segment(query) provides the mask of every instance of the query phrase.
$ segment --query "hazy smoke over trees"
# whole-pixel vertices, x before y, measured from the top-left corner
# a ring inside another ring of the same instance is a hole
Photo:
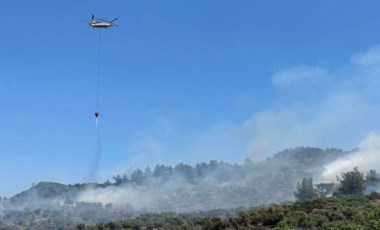
[[[112,203],[119,206],[127,204],[137,209],[157,211],[183,211],[205,210],[217,208],[223,208],[246,207],[284,201],[293,199],[293,191],[297,181],[304,176],[315,176],[321,173],[323,169],[321,165],[342,155],[342,151],[335,149],[324,150],[315,148],[297,148],[282,152],[264,162],[256,163],[248,160],[242,165],[233,165],[226,163],[214,161],[198,164],[194,167],[184,164],[179,164],[175,167],[159,165],[154,168],[152,172],[148,170],[134,170],[128,175],[114,177],[117,185],[86,191],[79,196],[78,201],[93,202]]]
[[[206,163],[200,163],[193,166],[181,163],[174,167],[162,165],[158,165],[152,169],[136,169],[124,174],[114,176],[113,181],[108,181],[102,184],[82,184],[68,185],[46,182],[39,183],[28,190],[1,202],[3,219],[13,222],[30,215],[30,222],[44,216],[54,219],[54,223],[66,223],[71,224],[80,222],[89,223],[95,223],[113,220],[132,218],[139,214],[149,212],[197,212],[201,210],[226,209],[254,206],[293,201],[297,183],[303,178],[317,178],[316,183],[322,182],[321,177],[326,169],[325,167],[333,162],[339,162],[357,152],[344,152],[338,149],[323,149],[307,147],[288,149],[278,153],[264,161],[256,163],[248,159],[242,164],[231,164],[223,162],[213,161]],[[371,181],[371,186],[377,186],[377,182],[380,177],[375,173],[368,173],[366,181]],[[66,219],[62,221],[62,213]]]
[[[380,165],[380,160],[379,156],[380,152],[380,137],[377,133],[372,133],[360,143],[358,148],[345,156],[327,164],[323,173],[322,174],[322,178],[325,180],[333,181],[336,179],[336,175],[340,175],[341,172],[345,172],[350,170],[356,167],[363,171],[368,171],[372,169],[378,169]]]

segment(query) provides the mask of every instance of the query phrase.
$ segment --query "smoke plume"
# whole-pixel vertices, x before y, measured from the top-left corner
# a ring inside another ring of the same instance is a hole
[[[323,179],[327,181],[334,181],[337,175],[339,175],[344,172],[351,171],[354,167],[358,167],[361,172],[367,172],[372,169],[380,169],[380,136],[376,133],[371,133],[359,144],[358,149],[346,156],[330,163],[325,166],[325,170],[322,174]]]

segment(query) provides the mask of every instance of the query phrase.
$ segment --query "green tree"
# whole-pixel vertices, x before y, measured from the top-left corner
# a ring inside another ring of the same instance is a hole
[[[134,183],[140,184],[144,181],[145,177],[145,174],[139,169],[135,170],[131,173],[131,174],[130,178],[131,182],[136,182]]]
[[[315,185],[318,190],[319,193],[321,197],[326,197],[331,194],[333,193],[335,186],[335,184],[333,183],[320,183]]]
[[[122,178],[119,174],[115,176],[113,176],[113,180],[114,179],[116,184],[118,185],[122,183],[123,182]]]
[[[366,182],[364,179],[363,173],[361,173],[358,169],[358,167],[355,167],[353,171],[346,172],[341,174],[341,177],[337,177],[338,182],[340,183],[340,187],[338,189],[337,193],[345,195],[350,194],[362,195],[362,194],[366,187]]]
[[[150,177],[152,175],[152,171],[150,167],[149,166],[144,169],[144,173],[146,177]]]
[[[189,181],[193,181],[194,177],[193,170],[192,166],[191,166],[187,164],[180,163],[175,166],[175,172],[183,176]]]
[[[156,165],[156,167],[155,167],[153,172],[153,176],[158,177],[168,177],[172,175],[174,171],[172,167],[170,166],[160,165]]]
[[[375,170],[371,169],[366,175],[366,181],[368,186],[372,186],[378,184],[380,181],[380,174]]]
[[[294,191],[294,195],[297,200],[297,201],[301,201],[301,202],[318,198],[319,196],[318,191],[319,190],[314,187],[313,180],[312,178],[303,178],[302,181],[301,181],[297,183],[296,191]]]

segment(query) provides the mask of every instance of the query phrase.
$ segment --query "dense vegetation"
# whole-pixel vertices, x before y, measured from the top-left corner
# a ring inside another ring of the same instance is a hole
[[[210,217],[205,217],[200,215],[190,214],[162,213],[164,214],[145,214],[133,219],[122,221],[117,221],[91,226],[87,226],[83,224],[77,225],[76,229],[264,229],[268,228],[285,229],[329,229],[333,230],[344,229],[380,229],[380,209],[379,202],[380,194],[373,194],[369,196],[352,195],[336,196],[329,198],[321,198],[291,205],[275,205],[270,207],[246,209],[231,217],[221,217],[217,215]]]
[[[313,177],[322,173],[324,165],[344,155],[343,151],[336,149],[324,149],[305,147],[288,149],[277,154],[263,162],[256,163],[248,159],[242,164],[232,164],[215,161],[200,163],[193,166],[181,163],[174,167],[158,165],[151,170],[151,168],[130,170],[123,174],[114,176],[114,182],[107,181],[101,184],[84,184],[66,185],[55,183],[39,183],[30,189],[2,202],[2,206],[8,209],[24,207],[32,209],[43,209],[47,206],[55,206],[57,202],[67,205],[72,205],[78,202],[100,202],[104,204],[111,203],[118,208],[128,209],[132,212],[148,211],[152,212],[161,211],[191,212],[201,210],[208,210],[220,208],[226,209],[240,207],[249,207],[293,200],[293,193],[296,183],[304,177]]]
[[[153,178],[160,178],[169,179],[170,177],[181,176],[189,182],[195,183],[212,174],[221,169],[225,172],[219,176],[228,181],[228,178],[236,176],[236,172],[242,177],[250,173],[258,175],[274,173],[280,173],[286,175],[290,173],[305,173],[306,169],[312,174],[323,165],[345,155],[346,153],[339,149],[332,148],[324,149],[309,147],[297,147],[299,148],[287,149],[276,154],[263,162],[255,163],[248,159],[242,164],[230,164],[225,162],[211,161],[208,163],[203,162],[192,166],[187,164],[181,163],[174,166],[156,165],[153,170],[148,167],[143,170],[139,169],[131,170],[121,175],[117,175],[113,177],[114,183],[107,181],[101,186],[129,184],[143,184]]]
[[[263,162],[257,163],[247,160],[242,164],[231,164],[223,162],[213,161],[192,166],[181,163],[174,167],[161,165],[143,170],[137,169],[113,177],[114,182],[108,181],[101,184],[84,184],[66,185],[48,182],[42,182],[23,192],[9,199],[0,199],[0,228],[18,229],[27,226],[34,229],[52,229],[83,228],[131,228],[135,229],[154,228],[170,229],[179,227],[192,229],[197,228],[208,229],[266,227],[302,226],[301,219],[295,218],[305,204],[289,205],[295,198],[306,204],[317,197],[321,203],[336,204],[348,198],[323,198],[335,191],[335,195],[345,195],[343,184],[348,181],[359,182],[362,186],[358,191],[376,186],[380,180],[376,171],[371,171],[365,178],[358,170],[341,175],[338,186],[330,183],[314,185],[312,178],[322,172],[324,166],[347,153],[337,149],[303,148],[288,149],[277,154]],[[98,197],[109,199],[116,198],[109,203],[96,201]],[[303,210],[303,218],[315,214]],[[368,198],[354,198],[363,199],[372,207]],[[352,183],[346,183],[349,190]],[[285,204],[279,206],[272,203]],[[326,224],[331,224],[329,218]],[[262,208],[249,209],[261,206]]]
[[[170,213],[152,214],[154,213],[140,215],[134,218],[122,221],[114,221],[106,223],[94,225],[78,224],[72,229],[265,229],[269,228],[284,229],[329,229],[333,230],[346,229],[380,229],[380,195],[374,193],[368,196],[350,195],[343,195],[326,198],[319,198],[314,200],[297,203],[290,205],[273,205],[269,207],[255,208],[240,210],[216,210],[205,212],[199,212],[187,214]],[[71,226],[62,216],[62,222],[60,223],[49,220],[31,225],[22,225],[35,229],[66,229]],[[17,223],[13,225],[0,223],[0,229],[19,229],[21,223]],[[28,215],[25,213],[23,221],[28,223]]]
[[[380,229],[380,194],[373,191],[370,195],[364,196],[364,192],[379,182],[380,175],[374,170],[369,171],[365,177],[356,167],[352,170],[341,174],[338,180],[337,188],[332,197],[328,198],[324,197],[325,193],[314,186],[312,178],[303,178],[297,185],[294,195],[297,199],[296,203],[289,205],[273,205],[266,207],[246,209],[236,213],[234,216],[222,216],[220,212],[208,217],[203,215],[167,213],[159,214],[146,214],[130,220],[111,222],[94,226],[88,226],[81,224],[76,227],[78,229],[263,229],[267,228],[288,229]]]

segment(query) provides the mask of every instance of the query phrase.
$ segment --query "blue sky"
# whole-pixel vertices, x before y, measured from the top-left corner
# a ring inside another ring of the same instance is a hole
[[[376,124],[378,75],[380,34],[379,23],[380,2],[372,0],[358,2],[349,0],[291,1],[254,0],[246,1],[186,1],[178,0],[156,1],[41,1],[2,0],[0,4],[0,18],[2,25],[0,40],[0,153],[0,194],[8,196],[27,188],[33,183],[40,181],[53,181],[65,183],[87,182],[90,177],[91,166],[95,156],[96,141],[94,113],[96,104],[96,88],[98,31],[79,21],[89,19],[92,13],[101,18],[108,19],[118,18],[118,27],[102,31],[102,51],[100,105],[100,127],[102,151],[97,180],[102,181],[117,173],[122,173],[131,168],[141,168],[158,164],[195,163],[214,159],[240,163],[246,157],[260,160],[283,148],[304,145],[327,147],[354,148],[368,133],[379,131],[380,127]]]

